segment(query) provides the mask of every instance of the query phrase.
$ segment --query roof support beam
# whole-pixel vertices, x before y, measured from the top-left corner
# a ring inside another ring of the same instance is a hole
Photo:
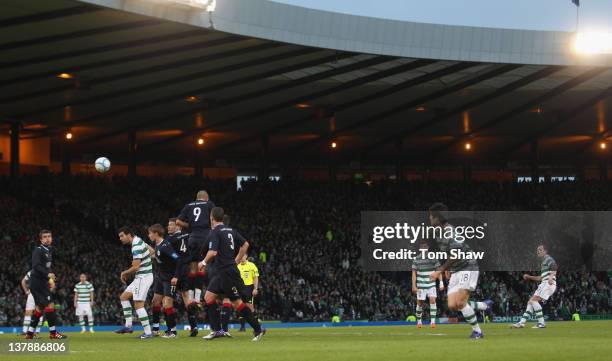
[[[457,63],[442,69],[414,78],[373,94],[364,96],[342,104],[334,105],[333,110],[336,115],[340,111],[346,110],[352,107],[358,106],[405,89],[436,79],[440,77],[478,65],[478,63]],[[316,119],[319,115],[316,113],[295,119],[263,131],[269,134],[274,134],[286,130],[304,123],[312,119]],[[325,134],[303,144],[302,143],[282,152],[286,154],[293,154],[297,150],[302,149],[315,143],[329,140],[329,134]],[[252,141],[257,136],[249,135],[222,146],[220,148],[226,148]],[[358,127],[351,126],[341,129],[335,129],[334,136],[347,132],[349,128],[353,129]],[[379,120],[378,118],[372,117],[367,117],[368,123]],[[359,122],[361,127],[366,122]]]
[[[117,89],[105,93],[79,99],[69,102],[63,101],[42,107],[37,108],[18,114],[10,115],[16,118],[34,117],[38,114],[46,113],[54,110],[58,110],[68,105],[73,107],[105,101],[115,98],[129,96],[139,93],[194,80],[215,75],[219,75],[229,71],[236,70],[236,66],[232,65],[226,65],[215,69],[202,71],[176,76],[171,78],[122,89]],[[88,81],[92,86],[118,80],[124,80],[133,77],[140,76],[163,71],[176,69],[182,66],[197,64],[204,64],[210,61],[242,56],[260,51],[265,51],[283,46],[278,43],[264,43],[255,46],[235,49],[223,52],[215,53],[182,61],[152,66],[105,77],[95,78]],[[217,41],[211,41],[209,46],[222,45],[226,43]],[[73,121],[72,125],[78,124],[78,121]],[[125,108],[131,108],[135,105],[130,105]],[[171,100],[177,99],[173,96]]]
[[[159,141],[147,144],[145,147],[153,146],[176,141],[188,136],[213,128],[217,129],[232,124],[255,119],[264,115],[287,108],[292,107],[296,104],[308,102],[323,97],[347,90],[354,87],[365,84],[413,69],[432,62],[428,60],[418,60],[413,62],[396,66],[387,70],[381,71],[359,78],[350,81],[334,87],[291,99],[260,109],[255,110],[239,115],[228,120],[217,122],[210,126],[203,129],[194,128],[186,131],[182,134]],[[350,72],[392,60],[392,58],[386,57],[376,57],[371,59],[333,70],[328,72],[321,78],[328,78],[343,73]],[[258,139],[261,135],[258,134],[254,139]]]
[[[501,152],[508,157],[513,153],[535,139],[538,139],[544,137],[552,131],[566,123],[584,111],[596,105],[600,101],[612,96],[612,85],[600,93],[568,111],[565,111],[557,117],[555,121],[548,125],[529,135],[506,148]],[[595,139],[585,147],[585,150],[600,139],[594,138]],[[605,131],[601,136],[603,138],[607,137]]]
[[[203,88],[192,90],[192,94],[205,93],[215,90],[220,90],[245,84],[251,82],[268,78],[276,75],[323,64],[354,55],[348,53],[337,54],[328,55],[304,62],[299,63],[276,69],[259,73],[242,78],[218,83],[211,84]],[[209,110],[211,106],[217,106],[212,104],[205,104],[188,110],[167,114],[138,123],[129,125],[120,129],[106,133],[83,140],[84,143],[94,142],[121,134],[131,130],[137,130],[163,124],[181,117],[193,115],[199,112]],[[100,118],[115,115],[110,112],[105,114],[78,120],[79,124],[86,123]],[[298,49],[293,56],[301,56],[305,50],[313,51],[310,49]],[[276,54],[274,60],[279,60]],[[287,54],[285,59],[289,58],[289,54]],[[224,100],[223,103],[230,103]]]
[[[549,99],[561,94],[594,77],[608,70],[605,68],[593,68],[565,82],[558,86],[547,91],[543,94],[509,110],[489,120],[483,124],[473,129],[452,141],[451,142],[437,148],[431,154],[437,154],[447,149],[448,149],[466,139],[474,137],[483,132],[494,127],[515,116],[543,103]]]
[[[101,60],[93,62],[57,68],[36,73],[24,75],[19,75],[15,77],[0,81],[0,86],[6,86],[47,77],[54,76],[60,73],[77,73],[98,68],[117,65],[135,61],[146,61],[152,58],[162,56],[168,55],[169,53],[174,54],[196,50],[210,46],[210,41],[218,41],[218,39],[211,39],[198,42],[191,44],[176,46],[168,48],[158,49],[138,54],[125,56],[117,58]],[[66,85],[57,87],[49,88],[48,92],[54,92],[68,89],[72,85]],[[19,97],[28,96],[37,96],[47,94],[34,92],[34,93],[19,95]],[[191,32],[185,36],[188,37],[200,35],[197,31]],[[229,42],[236,37],[223,37],[221,41]],[[177,40],[173,38],[167,38],[156,43],[159,44],[168,41]],[[0,98],[0,102],[11,101],[12,97]]]
[[[44,12],[40,12],[22,16],[0,20],[0,28],[16,26],[36,22],[46,21],[61,18],[72,16],[81,15],[87,13],[100,11],[104,8],[87,5],[80,5],[82,6],[77,6]]]
[[[469,110],[501,96],[505,95],[519,88],[538,80],[546,77],[562,69],[562,67],[552,66],[538,71],[523,78],[521,78],[493,91],[490,93],[456,107],[434,117],[434,118],[406,128],[397,132],[391,136],[379,140],[363,148],[358,152],[362,154],[389,143],[398,138],[403,138],[434,126],[451,117]]]
[[[55,54],[44,55],[30,58],[0,62],[0,69],[5,70],[15,68],[19,68],[52,61],[63,60],[71,58],[113,51],[154,44],[166,41],[185,39],[185,37],[202,35],[203,29],[196,29],[146,38],[105,45],[83,49],[71,50]]]
[[[121,31],[138,29],[139,28],[162,24],[162,21],[157,19],[146,19],[143,20],[118,24],[83,30],[66,33],[45,36],[29,39],[0,44],[0,51],[14,50],[17,49],[36,45],[75,39],[97,35]]]
[[[417,98],[397,106],[366,117],[358,121],[336,130],[336,135],[346,134],[357,129],[375,122],[379,122],[385,119],[418,106],[432,101],[488,79],[495,77],[520,67],[520,65],[504,65],[482,72],[475,76],[459,82],[429,94]],[[353,101],[342,104],[335,107],[336,112],[360,105],[398,91],[430,81],[457,71],[465,70],[470,67],[480,65],[479,63],[460,63],[450,67],[412,79],[371,96],[361,97]],[[286,151],[292,153],[319,143],[327,139],[324,135],[319,137],[297,145]]]

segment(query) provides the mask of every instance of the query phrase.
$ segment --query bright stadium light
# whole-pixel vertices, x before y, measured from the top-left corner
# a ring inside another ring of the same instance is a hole
[[[588,32],[578,33],[575,38],[574,49],[576,53],[585,55],[608,54],[612,54],[612,33],[606,32],[592,31],[594,32]]]
[[[190,8],[194,8],[198,9],[202,11],[213,12],[216,7],[216,0],[150,0],[157,3],[162,3],[170,5],[186,6]]]

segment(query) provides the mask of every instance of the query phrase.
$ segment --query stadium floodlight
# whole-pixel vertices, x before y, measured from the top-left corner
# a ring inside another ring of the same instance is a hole
[[[612,54],[612,32],[591,31],[591,32],[578,33],[575,38],[574,49],[576,53],[587,55],[608,54]]]
[[[191,9],[198,9],[202,11],[211,12],[215,11],[216,5],[216,0],[149,0],[157,3],[161,3],[171,5],[185,6]]]

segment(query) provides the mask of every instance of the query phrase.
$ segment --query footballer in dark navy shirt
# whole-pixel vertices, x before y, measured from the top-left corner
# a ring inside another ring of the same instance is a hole
[[[168,240],[164,239],[165,228],[160,224],[154,224],[148,228],[148,237],[155,245],[155,258],[157,262],[157,276],[155,294],[163,294],[162,304],[163,304],[168,330],[162,337],[169,338],[174,338],[177,336],[176,327],[176,313],[173,305],[175,292],[178,282],[178,278],[181,270],[180,257]]]
[[[202,249],[211,230],[210,217],[210,211],[215,207],[214,203],[210,201],[208,193],[204,190],[197,191],[196,201],[191,202],[184,206],[176,222],[176,224],[185,230],[189,229],[188,247],[191,258],[191,264],[189,276],[191,281],[190,288],[194,290],[194,299],[197,303],[201,303],[201,296],[204,280],[204,273],[197,270],[197,263],[203,259],[203,254]]]
[[[53,287],[55,280],[55,276],[51,271],[52,260],[51,247],[53,241],[51,231],[42,229],[39,233],[39,239],[40,243],[34,250],[32,254],[32,268],[29,287],[36,304],[36,308],[29,327],[25,337],[27,339],[32,339],[37,326],[43,311],[49,326],[50,339],[62,339],[68,337],[56,330],[57,316],[55,313],[55,307],[51,299],[51,292],[50,287]]]
[[[199,305],[194,299],[194,291],[190,289],[191,281],[189,277],[191,257],[189,252],[188,245],[189,233],[183,231],[181,226],[177,225],[177,218],[170,218],[167,225],[168,233],[167,238],[179,256],[179,261],[181,264],[181,269],[178,278],[178,283],[177,290],[182,293],[183,302],[187,310],[191,333],[189,337],[194,337],[198,335],[197,320],[199,312]]]
[[[221,328],[221,324],[218,301],[225,297],[229,298],[238,313],[242,317],[250,324],[254,331],[253,341],[259,341],[265,333],[258,321],[254,316],[251,310],[241,301],[241,291],[244,285],[238,269],[237,264],[247,252],[249,243],[238,231],[223,224],[224,210],[220,206],[212,209],[210,217],[212,229],[208,238],[208,251],[203,261],[198,265],[203,268],[214,259],[215,269],[205,295],[205,300],[208,307],[208,314],[212,332],[203,339],[211,340],[225,335]]]

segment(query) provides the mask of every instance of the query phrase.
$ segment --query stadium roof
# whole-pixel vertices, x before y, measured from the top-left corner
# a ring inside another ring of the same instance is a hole
[[[188,160],[193,156],[197,139],[202,136],[206,143],[199,149],[212,159],[222,158],[237,162],[259,160],[265,143],[272,162],[326,163],[330,155],[329,143],[334,139],[339,147],[333,151],[339,162],[394,163],[399,156],[408,162],[430,161],[452,163],[465,158],[465,142],[471,143],[470,157],[498,161],[530,160],[532,145],[538,139],[541,160],[571,162],[594,158],[599,141],[610,136],[607,116],[611,109],[608,100],[612,93],[612,56],[578,57],[570,51],[573,33],[491,29],[403,22],[324,12],[260,0],[219,0],[213,14],[161,4],[162,0],[47,0],[23,0],[3,3],[0,18],[0,70],[0,119],[6,122],[21,121],[24,125],[23,138],[54,136],[57,144],[68,129],[74,134],[71,147],[75,154],[106,154],[118,160],[127,158],[127,133],[136,132],[140,160]]]

